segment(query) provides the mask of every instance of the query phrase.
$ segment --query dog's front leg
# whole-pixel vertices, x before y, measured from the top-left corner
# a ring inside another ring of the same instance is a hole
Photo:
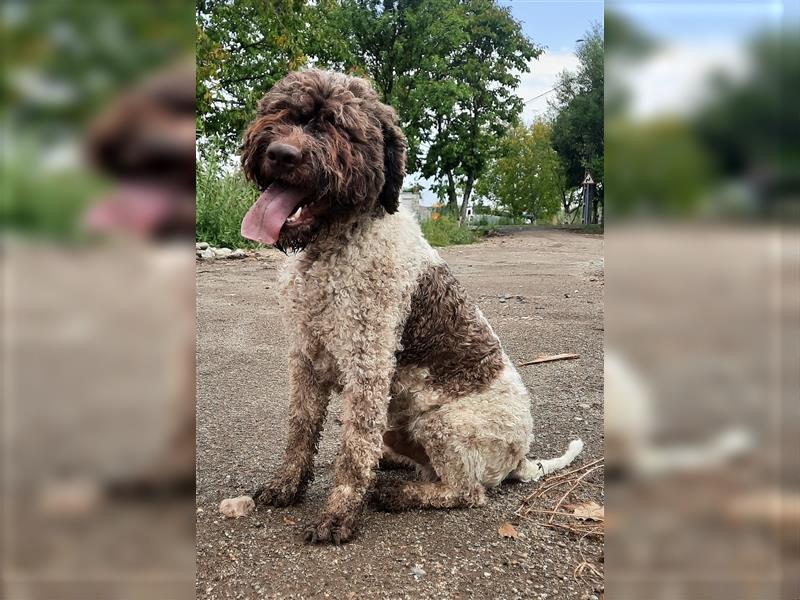
[[[254,494],[254,500],[261,505],[285,506],[297,503],[302,497],[305,490],[313,475],[313,463],[326,413],[332,386],[329,380],[322,374],[315,372],[310,360],[299,352],[293,352],[290,358],[290,408],[288,438],[282,466],[276,477],[267,485],[261,487]]]
[[[375,472],[382,452],[382,434],[386,425],[389,397],[390,375],[384,371],[367,376],[355,377],[345,386],[343,395],[342,440],[335,467],[335,481],[324,512],[309,524],[305,531],[305,540],[310,543],[331,542],[338,544],[348,541],[354,533],[368,492],[375,478]]]

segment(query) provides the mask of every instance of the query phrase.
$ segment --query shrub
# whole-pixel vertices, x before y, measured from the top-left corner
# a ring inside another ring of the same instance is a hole
[[[0,161],[0,178],[7,194],[0,204],[0,232],[11,232],[23,236],[61,242],[81,242],[86,240],[86,232],[83,223],[83,215],[92,202],[101,198],[109,184],[87,169],[48,170],[40,164],[39,148],[23,143],[16,146],[13,152],[6,152]]]
[[[421,223],[422,233],[430,244],[437,247],[472,243],[477,240],[477,234],[467,227],[459,224],[458,220],[448,216],[443,216],[437,220],[429,220]]]
[[[204,241],[216,247],[243,248],[253,248],[261,245],[245,239],[240,235],[241,222],[246,212],[256,200],[258,192],[246,182],[240,171],[224,173],[215,159],[198,161],[196,201],[196,237],[198,241]]]

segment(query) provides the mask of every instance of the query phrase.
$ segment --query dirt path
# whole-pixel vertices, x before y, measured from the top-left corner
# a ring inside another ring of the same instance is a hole
[[[490,492],[490,504],[480,509],[386,514],[367,509],[357,539],[342,547],[307,547],[299,540],[301,526],[321,508],[331,484],[332,467],[339,436],[338,403],[333,402],[316,464],[316,478],[301,506],[259,511],[252,516],[234,521],[220,518],[217,503],[269,477],[278,467],[285,438],[287,394],[287,341],[276,306],[275,281],[283,256],[272,250],[242,261],[198,262],[198,389],[197,598],[518,598],[581,599],[599,593],[600,581],[573,578],[573,571],[581,560],[574,537],[512,518],[514,510],[539,484],[506,484]],[[562,453],[569,440],[580,436],[587,444],[579,463],[602,457],[603,305],[603,236],[536,229],[440,251],[462,283],[481,306],[515,364],[542,354],[579,353],[581,359],[522,367],[520,371],[533,397],[536,440],[531,453],[545,458]],[[521,537],[515,540],[500,538],[497,530],[506,520],[516,524]],[[582,549],[596,563],[601,547],[585,540]],[[595,489],[582,498],[603,504],[602,490]]]

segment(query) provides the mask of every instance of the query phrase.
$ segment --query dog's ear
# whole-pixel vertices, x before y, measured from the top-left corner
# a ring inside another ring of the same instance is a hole
[[[240,153],[241,166],[246,179],[262,188],[261,175],[261,169],[258,163],[259,151],[261,134],[264,128],[261,122],[262,118],[257,118],[254,122],[250,124],[244,134],[242,143],[239,149]]]
[[[397,125],[397,118],[393,109],[386,107],[380,118],[383,136],[384,150],[384,184],[379,196],[380,203],[389,214],[395,213],[399,207],[399,197],[405,175],[407,142],[403,133]]]

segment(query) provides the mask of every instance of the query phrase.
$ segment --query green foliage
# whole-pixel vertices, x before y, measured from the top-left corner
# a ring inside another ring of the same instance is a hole
[[[577,53],[580,63],[576,73],[563,72],[556,87],[556,98],[552,105],[556,115],[553,125],[552,142],[564,165],[567,185],[574,188],[580,186],[586,170],[590,171],[595,181],[602,184],[604,178],[604,48],[603,29],[596,24],[578,46]],[[597,195],[602,199],[602,185],[597,187]]]
[[[519,83],[519,73],[528,71],[528,62],[542,51],[526,38],[507,8],[498,7],[494,0],[337,0],[266,2],[262,0],[200,0],[197,9],[198,103],[198,129],[208,139],[222,139],[225,147],[233,148],[254,111],[257,99],[290,70],[312,64],[371,78],[383,99],[397,109],[409,143],[409,171],[421,170],[425,176],[437,179],[437,189],[447,194],[451,205],[457,205],[456,189],[463,191],[462,213],[498,139],[521,112],[521,101],[514,92]]]
[[[82,170],[68,170],[43,172],[29,167],[36,159],[36,150],[29,145],[17,144],[13,152],[5,152],[0,163],[0,177],[5,189],[3,200],[0,204],[0,221],[3,230],[61,241],[77,241],[86,235],[82,225],[82,217],[91,201],[100,197],[106,186],[105,182],[92,173]]]
[[[187,32],[187,22],[191,17],[191,9],[182,0],[163,0],[157,3],[137,2],[13,2],[1,19],[7,66],[0,75],[4,97],[3,110],[13,108],[13,117],[18,123],[42,128],[48,125],[61,135],[66,127],[79,127],[102,110],[113,95],[176,58],[192,51],[192,31]]]
[[[506,211],[515,217],[527,216],[536,220],[545,220],[557,213],[565,191],[565,177],[562,165],[550,141],[551,125],[538,120],[529,127],[520,125],[510,130],[500,144],[499,157],[493,162],[486,175],[479,181],[477,193],[487,198],[500,208]]]
[[[289,72],[306,65],[308,53],[314,50],[315,10],[321,10],[326,3],[322,1],[316,9],[304,0],[285,0],[278,2],[259,0],[198,0],[196,11],[197,111],[198,133],[214,140],[221,140],[230,148],[236,147],[244,128],[254,115],[257,101],[280,79]]]
[[[213,155],[206,160],[198,164],[196,202],[196,236],[198,241],[204,241],[216,247],[243,248],[257,247],[259,245],[243,238],[240,234],[241,221],[247,211],[257,198],[257,191],[245,181],[240,172],[223,173],[220,168],[218,158]]]
[[[478,235],[472,230],[465,225],[461,225],[457,219],[449,216],[443,216],[436,220],[428,220],[421,223],[421,227],[423,234],[428,242],[435,247],[439,247],[474,243],[478,239]]]
[[[690,213],[709,187],[710,169],[709,157],[687,124],[679,121],[663,120],[641,124],[627,123],[620,121],[610,124],[608,131],[609,156],[608,161],[610,188],[613,192],[613,201],[610,205],[611,216],[637,214],[682,216]]]
[[[510,16],[510,9],[499,7],[489,0],[471,0],[460,4],[454,9],[461,20],[464,37],[453,37],[445,53],[447,60],[438,61],[422,83],[426,109],[421,120],[422,139],[430,146],[421,165],[422,175],[437,179],[436,191],[453,207],[457,204],[457,189],[462,191],[460,214],[463,222],[475,183],[482,175],[499,139],[517,119],[522,107],[522,101],[515,93],[519,80],[519,73],[528,71],[528,62],[543,52],[523,35],[519,24]]]

